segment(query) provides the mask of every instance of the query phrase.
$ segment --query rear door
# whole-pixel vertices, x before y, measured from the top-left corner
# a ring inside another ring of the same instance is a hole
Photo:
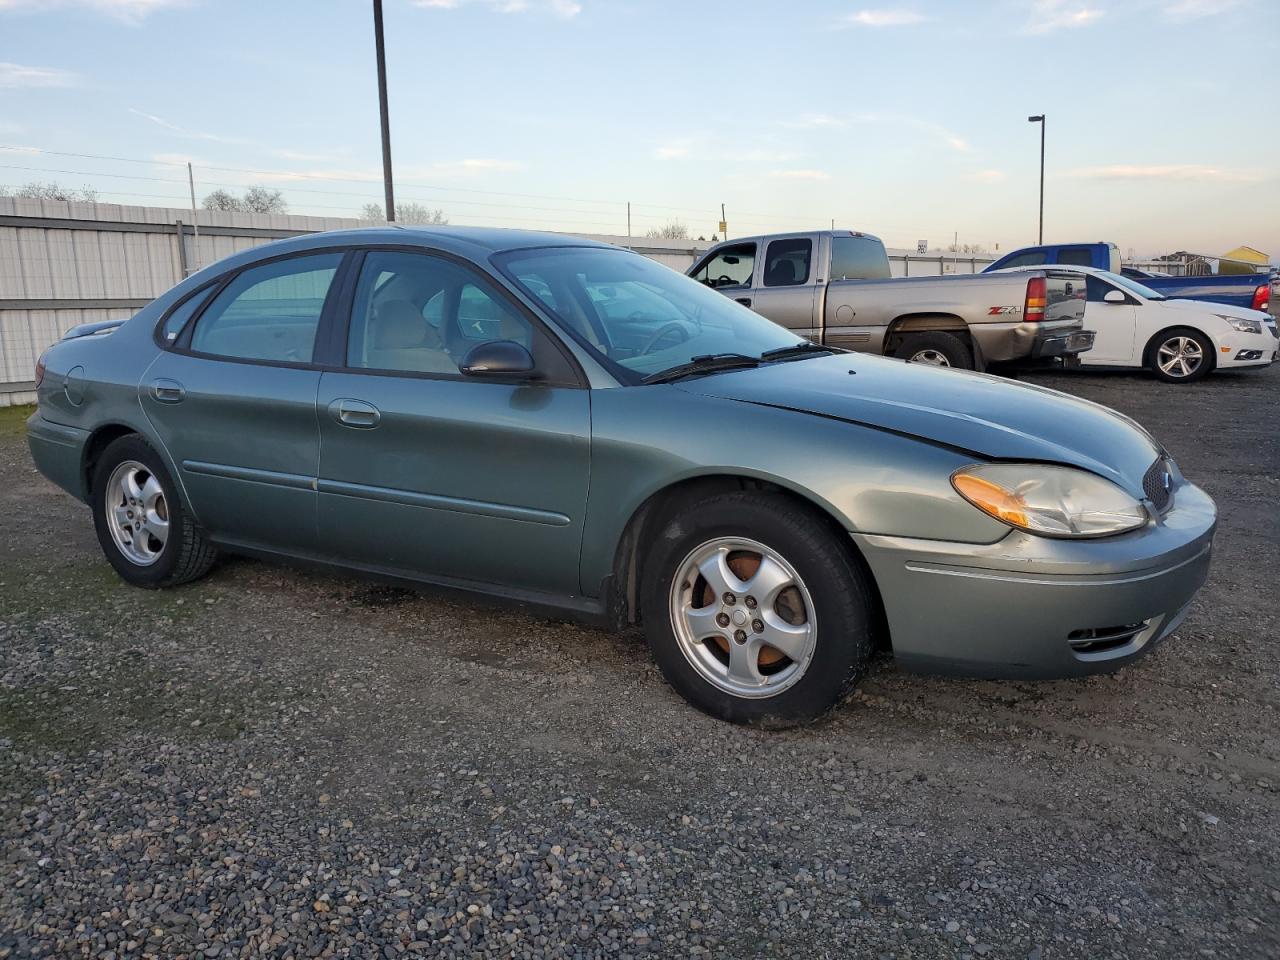
[[[821,332],[817,308],[825,271],[820,269],[818,235],[814,233],[767,238],[758,268],[758,279],[752,307],[756,312],[806,338],[819,339]]]
[[[167,323],[164,334],[172,343],[148,369],[139,388],[141,405],[175,464],[192,509],[203,526],[217,539],[267,549],[310,553],[316,546],[316,496],[314,488],[319,449],[315,402],[320,376],[313,364],[322,315],[335,304],[335,281],[344,253],[320,252],[277,259],[245,268],[220,287],[193,321],[176,330]]]
[[[1140,364],[1140,358],[1135,356],[1138,310],[1143,309],[1136,300],[1123,291],[1126,299],[1121,303],[1108,303],[1105,299],[1106,294],[1121,289],[1093,274],[1086,277],[1087,302],[1085,326],[1095,331],[1094,346],[1080,357],[1083,363],[1126,364]]]
[[[833,234],[830,241],[831,251],[826,295],[817,302],[823,313],[822,342],[846,348],[867,350],[871,338],[869,329],[876,318],[859,309],[858,281],[891,279],[891,271],[886,251],[880,240],[865,236]]]
[[[320,537],[326,552],[364,566],[445,581],[467,581],[564,595],[579,594],[578,564],[590,466],[590,394],[552,336],[475,268],[451,258],[407,250],[370,250],[361,255],[346,335],[345,367],[321,374],[318,405],[321,442],[318,505]],[[459,364],[471,348],[491,340],[512,340],[530,349],[541,378],[480,381],[460,374]]]

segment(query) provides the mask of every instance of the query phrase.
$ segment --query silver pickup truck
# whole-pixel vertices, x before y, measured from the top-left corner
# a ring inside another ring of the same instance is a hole
[[[989,364],[1061,357],[1070,362],[1092,346],[1093,333],[1082,328],[1086,303],[1081,279],[1048,267],[1028,273],[892,278],[883,242],[868,234],[841,229],[733,239],[712,247],[687,274],[770,319],[816,342],[940,365],[982,370]]]

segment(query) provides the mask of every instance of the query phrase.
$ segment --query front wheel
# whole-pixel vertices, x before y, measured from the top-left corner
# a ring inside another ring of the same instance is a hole
[[[787,725],[814,720],[834,708],[864,671],[872,653],[870,594],[863,575],[829,529],[814,513],[782,496],[745,493],[720,494],[689,504],[665,522],[644,562],[643,617],[650,650],[668,682],[693,705],[713,716],[733,722]]]
[[[1147,350],[1147,365],[1158,378],[1167,382],[1186,383],[1197,381],[1207,375],[1214,365],[1214,348],[1208,338],[1198,331],[1187,328],[1168,330],[1154,338]]]
[[[128,435],[111,442],[98,459],[91,478],[92,504],[96,532],[105,556],[120,576],[132,585],[151,588],[172,586],[198,578],[208,571],[217,555],[178,498],[176,488],[157,452],[138,435]]]

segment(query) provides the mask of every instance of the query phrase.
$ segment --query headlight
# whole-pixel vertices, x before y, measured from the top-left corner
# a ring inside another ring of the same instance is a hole
[[[1262,334],[1262,321],[1257,319],[1251,319],[1239,318],[1223,315],[1215,315],[1224,320],[1238,332],[1257,334]]]
[[[971,504],[995,518],[1013,527],[1044,536],[1076,538],[1108,536],[1135,529],[1147,523],[1148,514],[1140,502],[1112,483],[1086,471],[1072,468],[1037,464],[979,464],[958,469],[951,477],[952,486]]]

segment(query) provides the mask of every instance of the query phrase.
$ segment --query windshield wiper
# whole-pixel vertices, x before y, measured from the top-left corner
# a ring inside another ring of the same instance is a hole
[[[719,353],[695,356],[687,362],[657,372],[644,377],[642,382],[647,384],[668,382],[685,376],[734,369],[756,367],[761,362],[759,358],[737,353]]]
[[[840,348],[805,341],[798,344],[769,350],[762,353],[759,359],[764,362],[793,359],[820,353],[832,354],[846,352]]]

